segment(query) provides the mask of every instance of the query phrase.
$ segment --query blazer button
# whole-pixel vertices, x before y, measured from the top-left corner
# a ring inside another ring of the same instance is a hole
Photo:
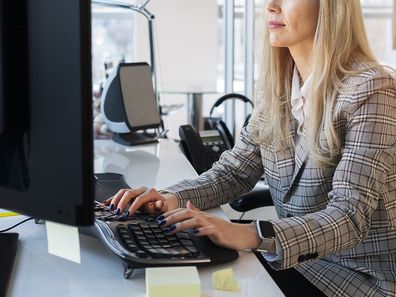
[[[306,256],[306,260],[309,260],[314,259],[318,257],[318,253],[316,251],[315,253],[311,253]]]
[[[298,262],[304,262],[306,259],[306,255],[300,255],[298,258]]]
[[[289,218],[294,216],[293,215],[289,213],[287,213],[287,217]]]

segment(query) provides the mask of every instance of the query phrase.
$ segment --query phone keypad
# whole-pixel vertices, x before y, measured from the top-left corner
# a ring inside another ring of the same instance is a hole
[[[203,143],[206,155],[208,156],[208,160],[210,163],[210,165],[217,161],[219,161],[218,160],[220,156],[227,148],[224,142],[222,141],[213,141],[211,142],[205,142]]]

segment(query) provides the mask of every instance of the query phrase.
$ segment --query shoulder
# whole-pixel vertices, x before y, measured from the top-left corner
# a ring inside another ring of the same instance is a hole
[[[346,74],[342,79],[343,84],[341,88],[339,93],[343,95],[343,93],[356,96],[363,95],[369,96],[369,95],[377,92],[383,90],[396,90],[396,74],[395,70],[389,67],[383,66],[371,67],[367,64],[361,63],[353,65],[352,70],[350,74]]]
[[[342,85],[338,93],[338,103],[342,102],[344,107],[348,106],[349,112],[353,112],[365,103],[370,103],[391,106],[396,106],[396,71],[388,67],[377,67],[371,68],[367,65],[364,64],[354,65],[353,73],[345,75],[342,80]]]

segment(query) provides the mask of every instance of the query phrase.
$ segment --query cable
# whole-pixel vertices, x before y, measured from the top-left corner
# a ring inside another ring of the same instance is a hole
[[[32,220],[35,218],[29,218],[27,219],[26,219],[16,224],[15,225],[3,230],[0,230],[0,233],[3,233],[8,231],[26,222],[30,220]]]

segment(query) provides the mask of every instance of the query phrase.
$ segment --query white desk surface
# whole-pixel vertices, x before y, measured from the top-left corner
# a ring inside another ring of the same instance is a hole
[[[48,296],[65,297],[107,297],[114,296],[118,297],[145,296],[145,284],[144,269],[137,269],[129,279],[123,279],[123,268],[120,260],[105,248],[98,239],[84,235],[80,235],[81,252],[81,264],[73,263],[47,253],[47,246],[45,226],[41,224],[37,225],[30,221],[12,230],[20,234],[19,247],[15,269],[8,293],[8,297],[44,297]],[[128,148],[114,144],[110,141],[102,141],[95,142],[95,172],[111,171],[125,174],[127,182],[133,187],[141,185],[152,186],[159,188],[169,185],[183,178],[194,178],[196,174],[188,162],[178,150],[177,146],[173,141],[163,140],[158,145],[149,145],[133,148]],[[238,260],[231,263],[199,269],[202,291],[202,297],[223,297],[284,296],[257,259],[254,254],[247,252],[241,252]],[[241,288],[240,292],[229,292],[212,289],[211,275],[215,270],[232,267],[236,276],[240,280]],[[0,230],[24,219],[23,215],[0,219]],[[224,216],[220,208],[211,210],[211,212]]]

